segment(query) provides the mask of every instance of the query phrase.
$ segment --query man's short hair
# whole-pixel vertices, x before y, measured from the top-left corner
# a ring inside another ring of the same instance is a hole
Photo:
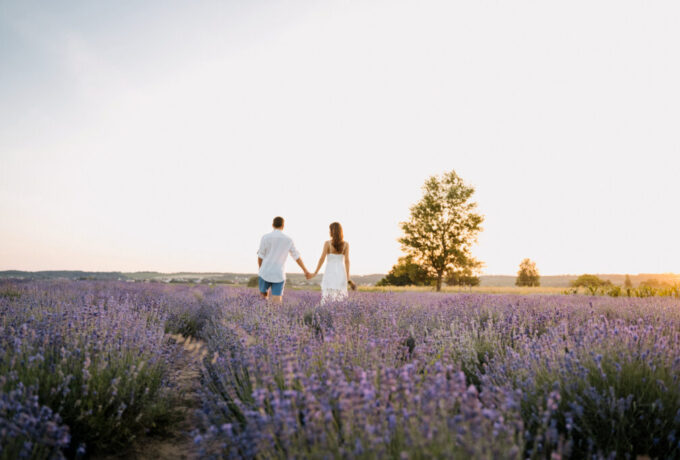
[[[284,225],[284,220],[282,217],[278,216],[273,219],[273,224],[272,224],[274,228],[282,228]]]

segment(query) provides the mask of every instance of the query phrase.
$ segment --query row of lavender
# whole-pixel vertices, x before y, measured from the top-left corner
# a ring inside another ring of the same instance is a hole
[[[17,282],[0,284],[0,459],[84,457],[93,454],[119,452],[142,433],[161,432],[179,419],[180,415],[175,409],[178,396],[168,378],[173,346],[166,334],[168,328],[186,328],[185,311],[191,308],[194,322],[200,309],[199,300],[190,288],[180,286],[170,289],[160,286],[89,282]]]
[[[283,307],[267,305],[246,292],[237,297],[232,290],[229,300],[216,293],[211,301],[220,306],[219,313],[201,332],[211,351],[205,361],[204,416],[207,427],[195,436],[207,456],[222,458],[462,458],[633,458],[637,455],[665,458],[680,457],[680,303],[675,299],[619,299],[577,296],[519,296],[356,293],[349,301],[321,307],[317,293],[293,292]]]
[[[680,302],[669,298],[630,299],[574,296],[520,296],[356,293],[348,302],[320,307],[318,292],[289,292],[284,307],[267,305],[248,289],[82,282],[72,283],[36,282],[0,285],[0,458],[47,458],[116,451],[140,434],[161,431],[176,420],[176,394],[167,375],[173,361],[168,331],[205,338],[210,351],[204,363],[202,425],[194,435],[206,457],[259,458],[415,458],[471,456],[475,458],[545,458],[554,453],[573,458],[647,455],[666,458],[680,456],[677,436],[680,428]]]

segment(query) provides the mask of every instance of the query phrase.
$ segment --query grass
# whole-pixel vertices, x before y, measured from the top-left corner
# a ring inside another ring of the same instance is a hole
[[[518,295],[545,294],[555,295],[564,293],[565,288],[561,287],[528,287],[506,286],[481,286],[469,287],[447,286],[442,288],[441,293],[463,293],[486,294],[514,294]],[[359,291],[366,292],[436,292],[435,288],[431,286],[359,286]]]

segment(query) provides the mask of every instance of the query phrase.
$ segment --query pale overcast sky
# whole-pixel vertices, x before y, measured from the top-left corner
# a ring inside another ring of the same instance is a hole
[[[483,1],[358,1],[42,2],[0,1],[0,269],[55,269],[255,272],[257,243],[275,215],[283,215],[308,267],[315,265],[331,221],[340,220],[352,249],[353,273],[386,273],[399,256],[399,226],[428,176],[453,169],[477,190],[475,197],[486,220],[475,251],[489,274],[513,274],[522,258],[531,257],[543,274],[680,272],[680,179],[680,4],[676,1]],[[289,261],[289,271],[300,271]]]

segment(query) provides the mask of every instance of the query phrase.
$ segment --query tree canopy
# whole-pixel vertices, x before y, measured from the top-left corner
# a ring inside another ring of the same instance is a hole
[[[576,280],[572,281],[571,285],[574,287],[581,287],[592,288],[604,286],[611,285],[611,282],[607,280],[604,280],[595,275],[589,274],[584,274],[579,276]]]
[[[520,264],[517,278],[515,284],[517,286],[527,286],[531,287],[536,286],[536,287],[540,286],[540,276],[537,268],[535,262],[531,261],[529,258],[525,258]]]
[[[476,240],[484,218],[475,212],[477,204],[471,200],[475,188],[465,184],[454,170],[439,176],[432,176],[423,185],[423,195],[419,202],[410,207],[410,220],[401,223],[401,228],[404,234],[399,240],[405,253],[412,257],[413,261],[426,270],[436,281],[436,289],[440,291],[444,275],[468,268],[477,268],[480,264],[470,253],[471,246]]]

